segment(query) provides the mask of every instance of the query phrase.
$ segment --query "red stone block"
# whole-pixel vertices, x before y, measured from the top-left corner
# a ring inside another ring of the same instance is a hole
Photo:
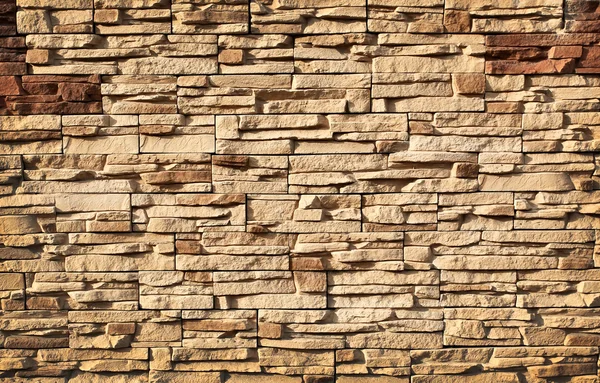
[[[58,92],[62,97],[63,100],[68,101],[86,101],[101,100],[101,95],[100,86],[93,84],[62,83],[60,83]]]
[[[582,56],[583,50],[582,46],[560,46],[556,47],[552,47],[548,53],[548,57],[552,59],[569,58],[578,58]]]
[[[591,47],[587,47],[583,49],[582,57],[579,62],[578,67],[592,67],[590,68],[600,67],[600,46],[595,46]]]
[[[600,33],[580,33],[578,34],[516,34],[498,35],[486,36],[486,46],[519,47],[549,47],[563,45],[587,45],[600,42]]]
[[[21,82],[19,77],[15,76],[0,76],[0,95],[4,96],[13,95],[17,95],[21,94]]]
[[[67,75],[24,75],[21,79],[21,93],[12,94],[5,97],[5,103],[0,108],[4,107],[4,110],[0,110],[0,114],[17,114],[21,115],[36,114],[85,114],[102,112],[101,99],[100,76],[96,75],[89,76]]]
[[[536,62],[528,62],[503,60],[486,62],[486,74],[551,74],[572,73],[574,70],[576,62],[574,59],[562,59],[560,60],[547,60]]]

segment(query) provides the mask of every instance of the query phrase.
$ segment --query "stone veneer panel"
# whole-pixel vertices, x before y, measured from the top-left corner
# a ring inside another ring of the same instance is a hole
[[[0,0],[0,383],[599,383],[600,311],[600,0],[23,0]]]

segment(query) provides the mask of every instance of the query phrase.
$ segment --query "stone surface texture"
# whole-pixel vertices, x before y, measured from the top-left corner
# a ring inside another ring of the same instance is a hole
[[[0,383],[599,383],[600,313],[600,0],[0,0]]]

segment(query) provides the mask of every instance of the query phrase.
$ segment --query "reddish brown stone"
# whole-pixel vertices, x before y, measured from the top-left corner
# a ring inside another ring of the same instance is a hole
[[[600,67],[600,46],[596,46],[592,47],[587,47],[583,49],[582,57],[578,63],[578,67],[584,67],[593,68]]]
[[[0,76],[0,95],[4,96],[9,95],[19,95],[21,91],[21,86],[20,88],[21,83],[20,78],[16,76]]]
[[[600,42],[600,34],[592,33],[580,33],[578,34],[518,34],[496,35],[486,36],[486,46],[517,47],[549,47],[561,45],[586,45]]]
[[[0,75],[22,75],[27,73],[27,67],[25,63],[15,62],[0,62]]]
[[[582,46],[559,46],[555,47],[552,47],[548,53],[548,57],[552,59],[569,58],[578,58],[582,56],[583,50]]]
[[[100,77],[96,75],[88,76],[48,75],[23,75],[20,95],[8,95],[4,101],[5,110],[0,113],[5,114],[78,114],[101,113],[101,91],[99,83]]]
[[[93,84],[82,84],[64,83],[60,83],[59,86],[58,92],[62,97],[63,100],[68,101],[86,101],[101,100],[101,95],[100,86]]]
[[[32,95],[56,95],[58,92],[58,83],[23,83],[23,88],[26,92]]]
[[[563,59],[561,60],[547,60],[536,62],[526,62],[502,60],[498,61],[491,61],[486,63],[486,74],[549,74],[572,73],[576,63],[574,59]]]

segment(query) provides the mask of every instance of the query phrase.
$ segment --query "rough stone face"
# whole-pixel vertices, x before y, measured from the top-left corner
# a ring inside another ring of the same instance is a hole
[[[0,0],[0,383],[600,383],[600,1],[587,0]]]

